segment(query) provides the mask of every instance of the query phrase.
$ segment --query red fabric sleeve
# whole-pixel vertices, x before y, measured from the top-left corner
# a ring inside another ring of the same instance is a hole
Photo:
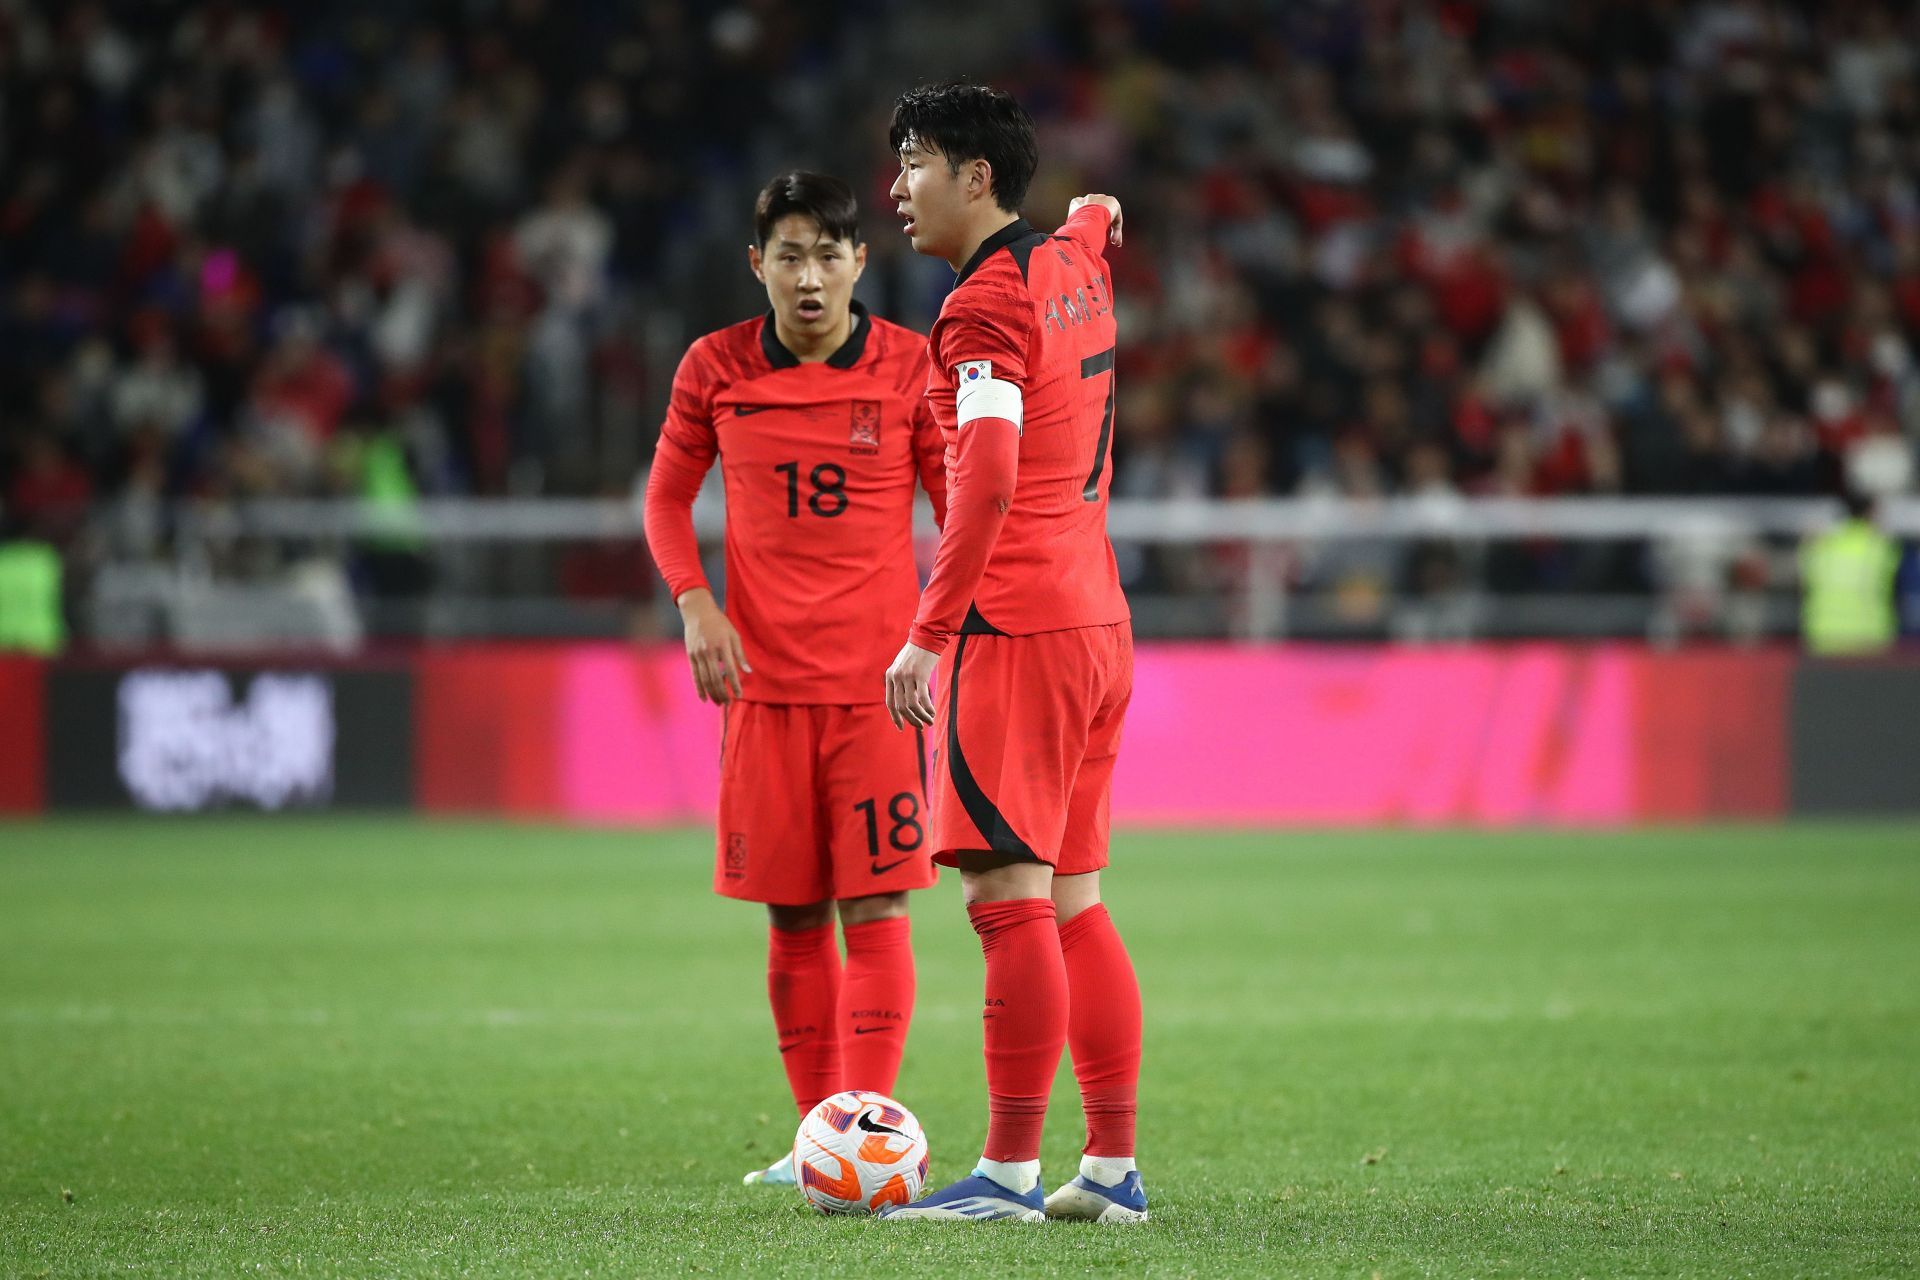
[[[1105,206],[1094,202],[1090,202],[1074,212],[1058,230],[1056,234],[1066,235],[1080,242],[1095,258],[1104,256],[1112,216]]]
[[[691,507],[719,451],[711,417],[710,382],[701,344],[696,343],[684,356],[676,372],[665,419],[646,487],[643,518],[647,546],[676,603],[687,591],[709,586],[702,567]]]
[[[982,418],[966,425],[960,432],[954,467],[948,477],[947,515],[933,568],[908,640],[916,646],[935,653],[943,652],[963,621],[983,575],[1011,503],[1018,471],[1020,432],[1015,423],[1003,418]]]

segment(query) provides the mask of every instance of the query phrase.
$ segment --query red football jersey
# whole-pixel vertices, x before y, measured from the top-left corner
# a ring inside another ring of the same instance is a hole
[[[717,454],[725,487],[726,614],[739,632],[751,672],[741,677],[745,701],[853,705],[884,701],[884,674],[914,613],[918,592],[911,524],[916,475],[944,515],[940,438],[925,403],[926,344],[919,334],[874,317],[855,302],[853,330],[844,345],[825,362],[802,363],[778,341],[771,314],[714,332],[696,341],[679,364],[648,487],[646,525],[650,547],[675,598],[706,583],[692,539],[690,501]]]
[[[1023,418],[1012,501],[971,601],[945,599],[936,573],[917,623],[929,635],[988,631],[1016,635],[1116,623],[1130,617],[1106,528],[1113,418],[1116,327],[1103,246],[1111,216],[1099,205],[1084,205],[1054,234],[1041,233],[1021,218],[988,239],[964,267],[932,330],[926,395],[952,461],[959,436],[956,392],[961,378],[986,377],[1019,387]]]

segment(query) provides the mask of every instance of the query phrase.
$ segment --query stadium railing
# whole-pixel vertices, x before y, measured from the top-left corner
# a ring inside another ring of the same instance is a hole
[[[1247,501],[1115,499],[1108,524],[1142,636],[1263,640],[1287,637],[1427,641],[1524,636],[1759,639],[1792,634],[1797,624],[1796,546],[1803,537],[1838,518],[1839,505],[1824,499],[1694,498],[1509,499],[1438,496],[1361,500],[1315,497]],[[167,555],[124,556],[103,535],[85,590],[82,628],[107,647],[173,642],[192,647],[299,645],[349,649],[371,635],[477,638],[633,635],[638,591],[583,597],[562,589],[560,563],[569,549],[639,547],[644,543],[639,500],[550,499],[430,499],[403,508],[337,500],[274,499],[176,505],[165,514]],[[416,558],[432,568],[411,589],[355,589],[344,567],[373,549]],[[1920,498],[1884,501],[1877,519],[1894,536],[1920,538]],[[705,549],[718,548],[725,506],[711,484],[693,511]],[[672,630],[658,592],[643,608],[659,633]],[[923,571],[935,531],[921,510]]]

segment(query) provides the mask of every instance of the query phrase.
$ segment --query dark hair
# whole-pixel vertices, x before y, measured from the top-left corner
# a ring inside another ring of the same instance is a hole
[[[982,158],[991,166],[993,193],[998,206],[1008,212],[1018,212],[1039,163],[1033,121],[1011,94],[988,86],[962,81],[919,86],[902,94],[894,105],[889,134],[890,145],[897,153],[912,143],[941,154],[956,173],[961,163]]]
[[[755,204],[756,242],[764,249],[777,223],[790,214],[801,214],[813,220],[828,239],[858,241],[858,205],[851,188],[838,177],[795,169],[776,176],[760,191]]]

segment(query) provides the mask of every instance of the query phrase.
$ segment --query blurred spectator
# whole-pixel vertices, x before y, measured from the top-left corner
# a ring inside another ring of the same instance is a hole
[[[585,177],[577,168],[565,167],[549,180],[544,203],[522,219],[515,231],[515,245],[523,268],[542,286],[549,307],[576,313],[589,310],[603,298],[613,235],[610,221],[588,201]]]
[[[1851,491],[1846,500],[1846,516],[1831,528],[1812,536],[1801,551],[1803,591],[1802,632],[1807,650],[1822,656],[1849,656],[1881,652],[1892,646],[1899,632],[1894,588],[1901,555],[1898,545],[1874,524],[1872,498]]]
[[[201,372],[180,359],[170,324],[162,314],[143,327],[136,327],[133,339],[134,357],[113,376],[110,391],[110,411],[114,428],[123,436],[147,430],[169,439],[180,437],[194,425],[204,409],[204,390]]]
[[[64,648],[66,635],[62,597],[62,564],[58,551],[47,541],[32,535],[28,522],[15,513],[0,510],[0,652],[25,652],[43,656],[55,656]]]
[[[70,454],[57,435],[42,431],[29,436],[23,444],[18,465],[4,497],[7,512],[22,530],[38,530],[56,541],[64,541],[81,522],[93,493],[92,480],[86,468]]]
[[[297,491],[311,489],[318,482],[320,461],[338,423],[355,397],[354,381],[346,362],[321,342],[317,317],[299,310],[288,310],[278,318],[278,333],[253,384],[247,413],[264,449],[275,460],[285,487]]]

